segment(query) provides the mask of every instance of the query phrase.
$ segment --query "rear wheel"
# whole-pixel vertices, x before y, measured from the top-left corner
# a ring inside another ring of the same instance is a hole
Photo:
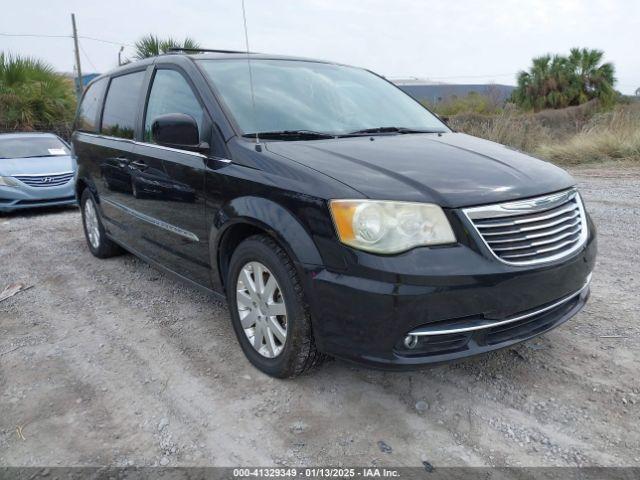
[[[134,198],[138,199],[142,199],[143,197],[142,193],[138,189],[136,181],[132,179],[131,184],[131,190],[134,197]]]
[[[122,254],[123,250],[106,236],[105,230],[101,220],[96,202],[94,196],[87,187],[83,192],[81,198],[81,208],[84,231],[86,240],[91,253],[98,258],[106,258]]]
[[[245,354],[252,364],[265,373],[278,378],[294,377],[321,363],[324,357],[315,347],[310,317],[295,268],[285,251],[270,238],[263,235],[256,235],[242,242],[237,248],[232,257],[226,284],[228,301],[235,333]]]

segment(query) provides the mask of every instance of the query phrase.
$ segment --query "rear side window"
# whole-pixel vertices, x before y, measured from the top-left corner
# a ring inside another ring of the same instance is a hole
[[[161,115],[172,113],[181,113],[189,115],[197,122],[201,136],[203,132],[203,110],[201,106],[187,81],[178,71],[165,69],[156,71],[149,97],[146,112],[144,136],[146,142],[153,142],[151,134],[151,126],[155,118]]]
[[[107,78],[103,78],[91,84],[88,88],[83,97],[79,109],[75,129],[80,131],[89,132],[97,132],[97,119],[101,104],[103,93],[107,83]]]
[[[111,80],[105,102],[102,118],[101,132],[106,135],[129,139],[133,139],[134,133],[141,87],[144,79],[145,72],[141,71],[116,77]]]

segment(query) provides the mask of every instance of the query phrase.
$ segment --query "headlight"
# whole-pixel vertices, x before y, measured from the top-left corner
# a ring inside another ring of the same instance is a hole
[[[355,248],[372,252],[388,254],[402,252],[417,246],[437,245],[455,243],[455,236],[448,221],[441,208],[434,204],[386,201],[362,200],[331,200],[329,206],[340,241]]]
[[[11,177],[4,177],[0,176],[0,186],[18,186],[20,185],[18,181],[17,181]]]

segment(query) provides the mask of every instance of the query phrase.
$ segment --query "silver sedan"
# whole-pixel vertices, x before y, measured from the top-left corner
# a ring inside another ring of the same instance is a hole
[[[55,206],[72,205],[76,203],[74,187],[75,182],[74,177],[75,166],[69,146],[56,135],[45,133],[12,133],[10,134],[0,134],[0,212],[8,212],[20,209]]]

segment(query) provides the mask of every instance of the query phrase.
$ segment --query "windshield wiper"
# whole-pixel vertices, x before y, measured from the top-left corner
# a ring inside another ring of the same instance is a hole
[[[377,127],[371,128],[357,130],[340,136],[352,136],[373,134],[396,133],[402,134],[419,133],[445,133],[445,130],[426,130],[416,129],[401,127]]]
[[[243,137],[252,138],[257,135],[261,138],[270,139],[327,139],[337,137],[333,134],[324,132],[318,132],[310,130],[282,130],[280,131],[271,131],[252,133],[244,134]]]

